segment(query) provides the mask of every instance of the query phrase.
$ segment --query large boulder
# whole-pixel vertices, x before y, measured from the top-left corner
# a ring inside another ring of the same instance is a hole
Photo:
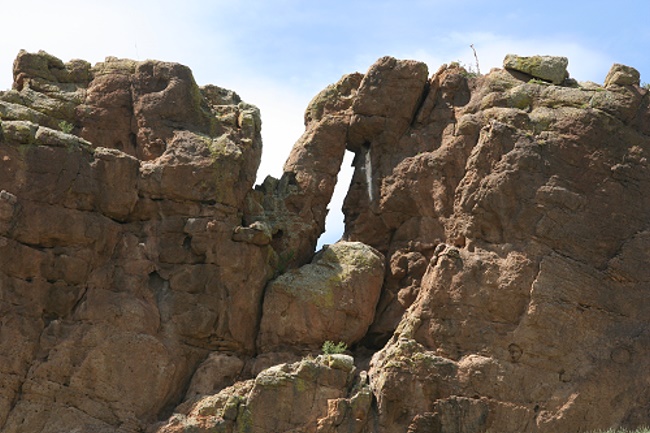
[[[338,242],[325,248],[314,257],[312,263],[283,274],[270,283],[266,290],[258,340],[258,349],[263,352],[275,351],[290,348],[305,348],[318,349],[326,341],[342,341],[349,345],[356,343],[363,337],[374,318],[375,310],[383,281],[384,269],[384,256],[372,248],[359,242]]]
[[[605,79],[605,87],[609,87],[612,85],[640,85],[640,73],[635,68],[628,66],[620,64],[614,64],[608,73]]]

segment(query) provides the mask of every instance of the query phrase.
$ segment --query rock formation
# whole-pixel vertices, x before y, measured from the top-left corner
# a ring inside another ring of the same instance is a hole
[[[282,432],[359,433],[582,432],[618,426],[631,427],[649,424],[650,308],[646,303],[650,241],[650,169],[650,97],[633,68],[614,64],[603,86],[568,79],[566,58],[507,56],[503,68],[475,77],[456,64],[444,65],[431,77],[425,64],[382,57],[364,74],[349,74],[317,95],[305,111],[306,130],[287,159],[283,176],[252,188],[261,153],[260,113],[230,90],[196,84],[189,69],[178,64],[110,58],[93,66],[79,59],[65,63],[48,54],[20,52],[14,65],[14,88],[0,93],[0,429],[6,433],[123,432]],[[345,150],[355,152],[355,172],[344,206],[346,227],[343,241],[314,252]],[[348,354],[318,354],[325,340],[347,343]]]

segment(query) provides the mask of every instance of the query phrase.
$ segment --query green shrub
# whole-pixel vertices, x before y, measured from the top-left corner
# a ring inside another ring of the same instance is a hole
[[[58,124],[58,125],[61,131],[67,134],[70,134],[74,128],[74,125],[64,120]]]
[[[341,341],[335,344],[334,342],[328,340],[323,343],[322,348],[322,352],[327,355],[334,354],[340,354],[344,353],[347,349],[347,344]]]

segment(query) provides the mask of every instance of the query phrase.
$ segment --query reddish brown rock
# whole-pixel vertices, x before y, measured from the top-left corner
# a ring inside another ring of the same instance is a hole
[[[262,221],[269,227],[272,235],[271,246],[282,255],[275,262],[285,267],[292,268],[311,262],[318,239],[325,229],[325,221],[327,210],[345,152],[348,127],[350,122],[351,106],[362,78],[361,74],[351,74],[345,76],[334,85],[330,86],[317,95],[310,103],[305,115],[306,130],[293,148],[284,166],[284,172],[280,180],[269,177],[249,195],[245,219],[249,225]]]
[[[233,384],[242,374],[245,365],[244,361],[236,356],[213,351],[208,357],[197,369],[193,376],[186,394],[186,398],[191,399],[200,396],[215,394],[224,388]]]
[[[185,66],[158,62],[139,62],[111,59],[92,68],[76,61],[65,64],[44,53],[21,53],[15,63],[15,89],[0,95],[2,110],[0,144],[0,309],[3,319],[0,342],[3,365],[0,371],[0,424],[6,432],[42,432],[80,429],[111,432],[141,430],[182,397],[196,367],[212,350],[225,349],[242,354],[254,353],[257,324],[264,285],[272,273],[267,267],[268,247],[232,241],[233,230],[242,223],[244,198],[252,186],[261,150],[260,121],[257,109],[241,102],[235,94],[210,87],[203,94]]]
[[[379,403],[379,431],[528,431],[532,432],[587,431],[619,425],[635,427],[642,419],[639,396],[643,393],[636,368],[624,368],[636,354],[645,360],[645,311],[642,300],[642,267],[623,250],[640,247],[650,203],[640,195],[650,178],[646,169],[650,140],[627,122],[642,115],[648,96],[631,82],[593,90],[523,83],[502,70],[468,81],[459,70],[448,69],[436,73],[428,99],[437,94],[428,116],[426,99],[413,126],[394,149],[404,155],[382,179],[375,214],[382,223],[353,227],[346,236],[370,243],[391,255],[390,267],[371,341],[377,344],[398,316],[401,323],[387,345],[372,359],[371,382]],[[410,254],[421,253],[429,262],[425,274],[410,271]],[[416,143],[429,143],[433,148],[415,155],[411,150]],[[415,296],[400,296],[416,280]],[[391,243],[386,247],[377,231],[382,227]],[[626,68],[614,67],[613,78]],[[410,306],[403,316],[395,312]],[[403,350],[414,345],[416,353]]]

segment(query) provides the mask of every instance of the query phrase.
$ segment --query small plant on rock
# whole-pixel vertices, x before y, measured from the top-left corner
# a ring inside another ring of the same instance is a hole
[[[344,353],[347,349],[347,345],[345,342],[341,341],[337,343],[328,340],[323,343],[322,348],[322,352],[327,355],[336,354],[340,354]]]
[[[67,134],[70,134],[74,128],[74,125],[64,120],[58,124],[58,125],[61,131]]]
[[[535,84],[549,86],[552,84],[548,82],[537,78],[533,78],[529,80],[528,83],[533,84]]]
[[[470,48],[472,49],[474,55],[475,61],[476,75],[479,76],[481,75],[479,64],[479,60],[478,57],[477,52],[473,44],[470,44]],[[471,69],[470,67],[470,71],[471,73]]]

